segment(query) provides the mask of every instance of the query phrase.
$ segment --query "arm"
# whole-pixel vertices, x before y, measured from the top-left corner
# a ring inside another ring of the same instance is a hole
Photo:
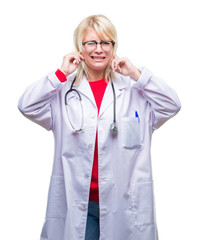
[[[155,77],[147,68],[142,68],[141,71],[141,75],[138,80],[134,85],[134,87],[141,91],[141,92],[144,97],[150,104],[152,109],[153,117],[153,130],[157,129],[169,119],[176,115],[180,109],[181,105],[178,97],[174,90],[167,85],[164,81],[159,78]]]
[[[153,117],[153,121],[152,126],[154,130],[158,128],[169,119],[175,115],[180,110],[181,106],[180,102],[177,95],[174,90],[169,87],[165,82],[160,79],[156,77],[146,68],[142,68],[141,71],[137,68],[130,62],[128,58],[119,58],[116,54],[111,65],[112,70],[124,75],[131,77],[133,86],[134,87],[141,91],[144,97],[150,104],[152,108]],[[136,83],[133,81],[137,81]]]
[[[79,65],[81,59],[83,61],[83,56],[79,53],[74,52],[64,56],[61,68],[45,77],[41,80],[28,87],[24,93],[21,97],[18,103],[18,107],[24,116],[38,124],[42,126],[48,130],[52,130],[52,120],[51,103],[52,101],[61,89],[63,87],[63,83],[66,81],[66,77],[75,71]]]
[[[45,129],[50,130],[52,129],[52,121],[51,106],[51,102],[58,92],[59,92],[63,85],[57,77],[57,75],[53,72],[39,81],[35,83],[28,87],[19,100],[18,105],[19,110],[21,111],[24,116],[38,124],[44,127]]]

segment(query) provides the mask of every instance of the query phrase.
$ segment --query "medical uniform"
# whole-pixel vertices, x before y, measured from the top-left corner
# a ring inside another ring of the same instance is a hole
[[[85,238],[88,205],[96,136],[96,130],[98,130],[97,138],[98,142],[98,175],[100,222],[100,240],[158,240],[154,201],[150,150],[152,133],[180,110],[180,102],[174,90],[169,87],[164,81],[153,75],[151,71],[143,67],[138,81],[116,73],[113,80],[116,97],[116,120],[118,128],[118,135],[113,135],[110,131],[110,126],[113,121],[113,94],[111,83],[107,85],[100,108],[99,114],[91,88],[85,76],[77,88],[81,95],[84,114],[84,131],[77,133],[73,132],[66,112],[64,98],[76,74],[68,76],[67,81],[61,83],[54,72],[49,73],[46,77],[28,87],[20,99],[18,106],[20,111],[28,118],[54,133],[55,147],[54,161],[48,196],[48,200],[45,220],[42,231],[40,240],[77,240]],[[81,109],[76,93],[71,93],[68,97],[70,112],[70,117],[74,125],[81,126]]]

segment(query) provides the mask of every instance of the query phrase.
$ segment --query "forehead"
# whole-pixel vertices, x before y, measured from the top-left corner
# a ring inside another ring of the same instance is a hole
[[[102,33],[103,34],[98,34],[94,28],[91,28],[89,27],[84,36],[83,41],[94,40],[98,41],[103,40],[110,40],[106,34]]]

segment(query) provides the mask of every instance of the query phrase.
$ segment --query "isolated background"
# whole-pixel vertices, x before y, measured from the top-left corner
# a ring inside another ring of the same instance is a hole
[[[109,0],[94,1],[90,0],[79,1],[53,0],[20,0],[16,1],[10,0],[0,4],[1,43],[0,48],[0,137],[1,141],[0,160],[0,239],[35,240],[39,238],[45,215],[48,188],[53,162],[53,150],[54,146],[52,133],[45,130],[23,117],[17,109],[17,103],[20,96],[28,85],[38,80],[51,71],[60,67],[64,55],[74,50],[73,45],[73,31],[80,21],[85,17],[92,14],[104,14],[109,17],[117,28],[119,42],[118,55],[122,57],[126,56],[137,66],[143,65],[147,67],[156,75],[162,78],[177,91],[182,104],[182,108],[179,114],[154,133],[152,145],[152,155],[153,173],[155,185],[156,211],[160,240],[179,240],[199,239],[198,225],[199,207],[199,173],[198,135],[199,131],[198,120],[198,105],[199,101],[198,82],[199,43],[198,28],[199,19],[197,1],[191,0],[145,0],[126,0],[121,1]]]

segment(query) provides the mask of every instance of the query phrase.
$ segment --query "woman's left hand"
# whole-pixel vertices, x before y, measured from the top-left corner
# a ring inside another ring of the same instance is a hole
[[[116,54],[113,59],[111,64],[111,68],[112,70],[117,72],[121,74],[126,76],[130,76],[132,78],[137,81],[139,78],[141,74],[141,73],[138,68],[137,68],[132,64],[128,58],[124,57],[125,58],[119,58]]]

